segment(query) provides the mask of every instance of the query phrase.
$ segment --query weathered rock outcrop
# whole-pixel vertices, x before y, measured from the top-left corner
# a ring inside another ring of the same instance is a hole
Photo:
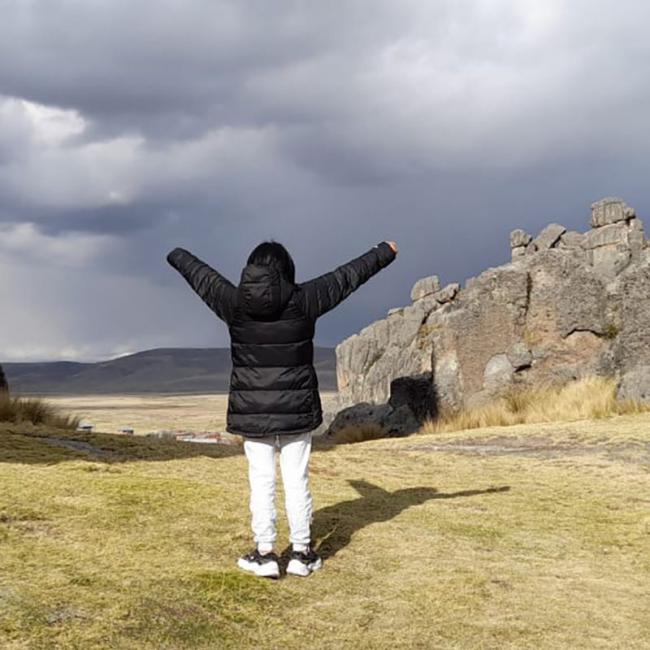
[[[430,372],[419,376],[411,377],[400,377],[393,380],[390,386],[390,396],[387,403],[378,404],[365,402],[355,404],[341,410],[322,427],[322,431],[330,435],[335,435],[341,430],[351,426],[358,426],[368,422],[379,425],[388,436],[403,436],[414,432],[419,429],[422,422],[429,418],[434,418],[436,401],[432,392],[434,388]]]
[[[404,377],[431,377],[430,410],[476,405],[514,384],[531,384],[544,380],[565,380],[591,374],[614,376],[618,381],[620,396],[650,400],[650,249],[640,220],[622,199],[606,198],[592,204],[591,231],[583,233],[568,230],[553,222],[534,237],[520,229],[510,233],[511,261],[468,280],[462,289],[456,282],[442,288],[436,275],[419,281],[414,285],[409,306],[390,310],[387,317],[372,324],[337,346],[338,407],[342,408],[361,403],[373,405],[390,404],[392,382]]]
[[[0,364],[0,393],[7,392],[8,392],[8,386],[4,372],[2,367]]]

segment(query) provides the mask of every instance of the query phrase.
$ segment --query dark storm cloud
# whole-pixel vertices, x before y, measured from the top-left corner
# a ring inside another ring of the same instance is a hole
[[[170,205],[144,201],[135,205],[107,205],[85,208],[50,209],[42,206],[38,208],[27,206],[6,215],[6,221],[31,221],[39,225],[42,231],[51,235],[55,235],[60,232],[73,231],[82,231],[123,235],[139,230],[152,228],[161,223],[170,212]]]
[[[268,2],[218,2],[189,0],[185,2],[57,2],[34,2],[29,9],[16,3],[3,7],[5,18],[0,33],[0,76],[4,92],[43,103],[76,108],[98,122],[97,129],[134,128],[167,137],[171,130],[194,134],[211,125],[262,124],[270,118],[254,104],[256,79],[271,79],[276,71],[331,56],[340,47],[346,52],[363,50],[364,42],[391,30],[390,26],[372,20],[361,31],[350,22],[350,18],[366,19],[367,3],[350,3],[344,16],[335,5],[327,3],[292,3],[283,12]],[[390,3],[376,2],[374,8],[392,13]],[[271,119],[285,122],[284,112],[276,112]]]
[[[1,301],[14,306],[0,321],[0,356],[95,356],[158,345],[225,344],[228,336],[163,262],[168,249],[179,244],[192,249],[236,282],[246,254],[263,238],[283,241],[294,254],[300,280],[324,272],[386,238],[399,240],[399,261],[319,324],[319,342],[332,344],[406,301],[411,284],[419,277],[438,272],[444,281],[463,280],[488,266],[508,261],[508,230],[522,226],[534,232],[551,220],[585,230],[591,200],[619,193],[643,216],[650,210],[647,182],[650,88],[646,66],[650,47],[644,33],[650,11],[644,2],[613,2],[561,1],[505,0],[490,3],[441,1],[265,2],[36,0],[31,2],[0,2],[0,247]]]

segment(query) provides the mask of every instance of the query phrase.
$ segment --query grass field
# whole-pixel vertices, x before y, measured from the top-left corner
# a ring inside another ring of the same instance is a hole
[[[117,433],[124,427],[132,427],[137,435],[163,430],[224,431],[227,405],[227,394],[211,394],[209,395],[176,395],[108,396],[48,397],[47,401],[58,407],[62,412],[80,416],[82,420],[92,423],[99,432]],[[324,405],[333,397],[333,393],[322,392],[322,400]]]
[[[136,435],[162,430],[224,431],[227,402],[227,394],[213,394],[209,395],[144,395],[140,396],[116,395],[60,397],[48,397],[47,401],[53,403],[64,412],[79,415],[82,420],[92,423],[97,431],[109,433],[116,433],[126,426],[134,428]]]
[[[367,442],[314,451],[311,468],[315,508],[313,537],[325,560],[323,570],[306,579],[285,577],[275,583],[243,574],[235,567],[236,556],[250,547],[246,462],[239,450],[228,447],[8,426],[0,435],[0,648],[127,648],[132,649],[263,648],[648,648],[650,631],[650,414],[641,414],[567,424],[522,425]],[[280,550],[286,547],[287,531],[280,499]]]

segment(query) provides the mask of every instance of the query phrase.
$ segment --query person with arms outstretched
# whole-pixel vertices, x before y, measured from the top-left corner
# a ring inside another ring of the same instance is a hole
[[[215,314],[227,324],[231,340],[232,369],[230,378],[226,431],[243,436],[249,472],[251,524],[256,548],[238,559],[238,567],[260,576],[279,578],[279,559],[274,550],[276,539],[275,480],[275,450],[279,450],[286,509],[292,547],[287,573],[305,577],[322,566],[322,561],[311,545],[312,500],[308,469],[313,430],[322,423],[322,409],[316,373],[313,366],[313,339],[317,319],[334,308],[364,283],[395,259],[398,249],[394,242],[381,242],[362,255],[328,273],[302,283],[296,283],[294,262],[284,246],[274,240],[260,243],[250,254],[237,287],[214,269],[183,248],[175,248],[166,258]]]

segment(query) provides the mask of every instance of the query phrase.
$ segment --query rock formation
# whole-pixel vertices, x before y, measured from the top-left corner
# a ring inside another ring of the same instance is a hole
[[[441,408],[456,408],[478,404],[514,384],[531,384],[544,380],[567,380],[590,374],[615,376],[620,397],[650,400],[650,247],[636,213],[619,198],[606,198],[592,204],[591,229],[585,233],[569,231],[559,224],[551,223],[535,237],[519,229],[510,234],[511,261],[468,280],[462,288],[456,282],[443,287],[436,276],[424,278],[414,285],[409,306],[390,310],[386,318],[373,323],[337,346],[338,409],[365,402],[364,409],[384,404],[383,420],[396,410],[388,411],[398,378],[427,378],[431,385],[430,397],[435,403],[423,409],[434,413]],[[339,420],[347,413],[349,422],[354,420],[354,409],[338,415]]]

